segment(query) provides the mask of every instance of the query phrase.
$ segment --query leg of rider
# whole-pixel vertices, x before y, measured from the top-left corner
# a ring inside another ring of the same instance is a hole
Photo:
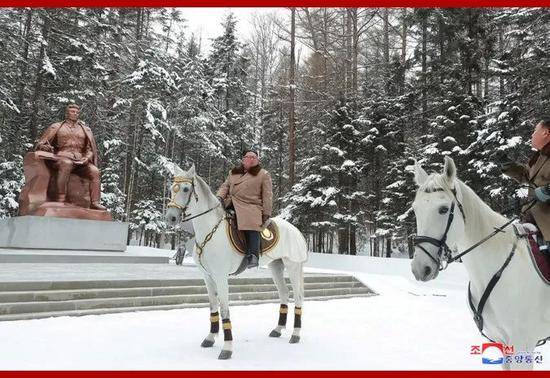
[[[249,267],[253,267],[258,265],[259,252],[260,246],[260,235],[258,231],[252,230],[244,230],[247,244],[246,252],[249,263]]]

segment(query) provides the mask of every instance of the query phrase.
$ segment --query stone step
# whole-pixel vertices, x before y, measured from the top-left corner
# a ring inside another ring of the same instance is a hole
[[[121,313],[125,312],[148,311],[160,311],[190,308],[208,307],[209,303],[185,303],[173,305],[142,306],[138,307],[117,307],[81,310],[58,311],[42,312],[21,313],[4,315],[0,315],[0,321],[8,321],[34,319],[65,316],[74,316],[97,315]],[[307,301],[319,301],[326,300],[343,299],[359,297],[369,297],[377,294],[369,291],[368,293],[357,293],[345,295],[327,296],[307,296]],[[230,306],[248,305],[270,303],[279,303],[278,297],[275,299],[246,300],[238,300],[230,302]],[[279,308],[274,306],[274,323],[276,320]],[[292,321],[290,318],[287,328],[292,327]],[[292,312],[292,303],[290,305]],[[305,309],[307,315],[307,306]]]
[[[0,304],[0,315],[43,312],[69,311],[84,310],[118,307],[137,307],[186,304],[199,303],[208,303],[208,296],[205,294],[188,294],[186,295],[166,295],[138,297],[103,298],[60,301],[26,302],[13,302]],[[306,298],[310,297],[351,295],[372,293],[369,287],[361,287],[335,288],[308,289],[305,293]],[[278,299],[278,291],[267,291],[265,292],[239,292],[230,294],[230,301],[271,300]]]
[[[201,294],[207,293],[205,284],[198,286],[139,287],[133,288],[109,288],[70,290],[50,290],[28,291],[14,291],[0,292],[0,303],[28,302],[45,301],[60,301],[99,298],[134,297],[138,297],[170,295]],[[249,284],[247,285],[239,284],[229,286],[230,293],[251,292],[261,292],[276,291],[276,286],[272,283],[270,284]],[[350,282],[319,282],[305,283],[305,290],[316,289],[358,287],[363,287],[362,283],[358,281]],[[288,285],[291,292],[293,287]]]
[[[30,253],[18,252],[16,251],[12,252],[4,250],[0,250],[0,263],[37,263],[56,264],[60,263],[69,264],[82,263],[129,264],[168,264],[171,258],[164,256],[139,256],[131,255],[125,252],[115,252],[103,253],[91,251],[87,254],[80,251],[75,251],[72,253],[67,252],[51,253],[40,253],[36,252]]]
[[[0,282],[0,292],[14,291],[65,290],[91,289],[110,288],[156,287],[187,286],[200,286],[205,284],[202,278],[195,279],[178,279],[156,280],[152,279],[136,280],[94,280],[72,281],[36,281],[14,282]],[[304,276],[304,283],[325,282],[358,282],[354,277],[341,275],[308,275]],[[258,277],[244,278],[234,277],[229,279],[229,285],[246,285],[273,284],[272,277]],[[287,277],[286,282],[290,283]]]

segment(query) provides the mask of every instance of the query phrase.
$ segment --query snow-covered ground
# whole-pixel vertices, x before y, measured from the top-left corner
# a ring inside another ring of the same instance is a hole
[[[485,341],[478,333],[467,308],[465,292],[467,281],[465,273],[459,264],[450,267],[434,282],[426,284],[414,282],[407,260],[311,254],[307,271],[350,272],[380,294],[373,297],[307,302],[304,307],[302,339],[299,344],[288,344],[290,327],[280,340],[267,337],[278,318],[278,304],[268,304],[231,307],[234,341],[233,359],[226,361],[216,360],[222,344],[219,339],[213,348],[204,349],[198,346],[209,330],[208,310],[204,308],[18,321],[0,323],[0,370],[19,369],[239,369],[367,369],[467,369],[500,370],[499,366],[482,365],[480,355],[470,355],[471,345],[479,345]],[[534,365],[536,370],[549,369],[550,347],[544,346],[537,350],[543,354],[543,363]]]

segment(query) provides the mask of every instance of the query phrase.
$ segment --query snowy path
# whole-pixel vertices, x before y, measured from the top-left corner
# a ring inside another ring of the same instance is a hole
[[[228,361],[218,361],[217,356],[221,347],[219,340],[211,349],[203,349],[198,346],[208,331],[208,309],[192,309],[18,321],[0,323],[0,369],[175,369],[179,370],[194,369],[362,369],[466,369],[501,370],[498,366],[482,365],[480,355],[470,355],[470,347],[484,342],[474,325],[467,308],[463,282],[446,282],[443,277],[440,285],[419,285],[399,273],[392,275],[390,271],[399,272],[395,266],[390,269],[379,269],[377,274],[363,271],[356,276],[381,294],[375,297],[334,300],[323,302],[305,302],[301,344],[288,345],[289,329],[281,339],[273,339],[266,336],[276,323],[278,304],[231,307],[234,336],[234,358]],[[535,370],[550,369],[550,346],[537,349],[543,354],[543,363],[535,365]],[[451,272],[446,278],[463,274]],[[404,261],[395,264],[406,266],[408,262]]]

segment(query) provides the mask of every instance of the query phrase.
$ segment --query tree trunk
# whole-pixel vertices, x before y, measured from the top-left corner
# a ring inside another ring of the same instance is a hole
[[[289,190],[294,185],[295,181],[295,63],[295,8],[291,8],[291,37],[290,60],[289,89],[290,102],[289,117]]]
[[[422,63],[421,67],[422,73],[421,77],[422,93],[422,112],[423,116],[422,119],[427,119],[426,112],[427,114],[427,50],[427,20],[428,14],[424,11],[422,11],[422,15],[423,15],[421,23],[422,33],[422,40],[421,59]],[[423,131],[426,131],[426,121],[423,121],[422,124]]]
[[[342,227],[338,229],[338,253],[341,254],[348,254],[349,252],[349,240],[348,235],[349,237],[348,227]]]
[[[329,95],[328,94],[329,81],[328,62],[328,15],[327,10],[325,7],[323,10],[323,87],[325,96]]]
[[[391,237],[386,237],[386,258],[390,258],[391,256]]]
[[[43,23],[41,32],[43,41],[40,46],[34,93],[31,102],[32,109],[29,128],[29,134],[30,142],[34,143],[37,138],[38,115],[40,107],[39,103],[42,99],[43,73],[43,63],[44,59],[47,55],[47,48],[49,39],[50,23],[50,19],[46,14],[42,14],[41,17]]]
[[[506,93],[505,88],[505,84],[504,77],[502,73],[500,73],[499,76],[499,94],[500,98],[504,97]],[[504,51],[504,39],[503,32],[502,28],[499,28],[498,37],[499,50],[500,52]]]
[[[351,9],[347,8],[345,15],[345,32],[344,36],[346,53],[345,64],[345,98],[348,98],[352,88],[352,30],[351,13]]]
[[[358,50],[359,46],[358,23],[358,19],[357,21],[358,15],[357,8],[351,8],[352,24],[352,69],[351,67],[352,73],[352,85],[351,85],[353,97],[356,97],[358,88]]]
[[[352,255],[357,255],[356,238],[356,226],[354,225],[350,225],[349,230],[349,254]]]
[[[26,14],[25,25],[21,36],[22,38],[22,48],[20,64],[19,63],[20,79],[18,93],[17,105],[20,112],[18,117],[20,126],[25,124],[23,117],[23,114],[27,114],[24,109],[25,105],[24,101],[25,89],[28,77],[29,64],[28,60],[29,50],[29,41],[31,34],[32,16],[34,12],[32,8],[26,8]],[[15,130],[13,142],[11,146],[13,152],[17,151],[21,145],[20,136],[22,131],[20,127],[16,127]],[[32,143],[34,140],[31,140]]]
[[[389,12],[388,8],[384,8],[383,13],[383,52],[384,76],[386,83],[386,93],[390,93],[390,55],[389,50],[390,52],[389,37]]]
[[[405,66],[406,62],[407,39],[407,24],[406,20],[407,12],[407,8],[403,8],[402,13],[402,32],[401,37],[402,41],[401,46],[401,58],[400,60],[402,65]]]

